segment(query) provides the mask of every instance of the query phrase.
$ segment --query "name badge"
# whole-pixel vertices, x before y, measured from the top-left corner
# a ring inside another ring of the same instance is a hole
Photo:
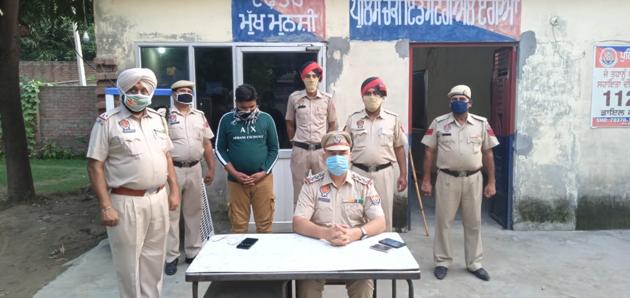
[[[299,109],[306,108],[306,105],[300,105],[296,108]]]
[[[318,200],[322,202],[330,203],[330,198],[323,197],[319,197]]]

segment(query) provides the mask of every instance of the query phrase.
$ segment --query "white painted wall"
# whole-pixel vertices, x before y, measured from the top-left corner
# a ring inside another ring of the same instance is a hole
[[[522,1],[522,36],[520,49],[521,71],[518,82],[517,121],[518,138],[514,172],[515,182],[514,211],[515,229],[574,229],[576,225],[576,210],[579,205],[588,202],[605,207],[615,203],[630,209],[630,185],[627,181],[630,176],[630,163],[627,146],[630,130],[626,128],[602,129],[590,129],[592,72],[593,66],[593,46],[599,42],[612,41],[616,43],[629,43],[628,29],[630,25],[630,18],[626,17],[630,6],[628,1],[565,1]],[[567,220],[555,221],[549,220],[544,223],[536,223],[528,213],[536,210],[548,211],[550,219],[559,217]],[[557,17],[557,25],[551,25],[550,20]],[[603,218],[611,215],[601,214]]]

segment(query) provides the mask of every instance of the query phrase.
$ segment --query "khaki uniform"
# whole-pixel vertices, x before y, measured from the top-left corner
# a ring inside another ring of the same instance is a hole
[[[168,230],[168,204],[167,193],[164,187],[167,181],[167,164],[166,153],[174,147],[169,139],[165,121],[162,116],[150,108],[146,109],[145,115],[139,120],[121,105],[111,111],[100,115],[92,129],[88,150],[87,157],[104,162],[106,181],[109,188],[123,187],[136,190],[146,190],[145,196],[132,196],[111,194],[112,206],[119,214],[119,225],[107,228],[112,254],[113,264],[118,277],[118,281],[121,297],[160,297],[161,293],[166,244],[166,237]]]
[[[437,266],[448,267],[452,261],[450,242],[450,227],[454,220],[457,210],[461,205],[462,219],[464,228],[465,246],[465,255],[467,268],[473,271],[483,268],[481,262],[483,253],[480,233],[483,184],[481,170],[469,176],[455,177],[439,170],[436,182],[436,222],[434,244],[434,260]],[[455,171],[474,171],[482,168],[482,152],[498,145],[498,141],[486,119],[470,113],[465,124],[461,126],[456,120],[451,112],[436,118],[431,124],[421,142],[431,148],[437,148],[437,168]]]
[[[350,115],[345,126],[344,130],[350,134],[353,142],[352,153],[352,161],[353,165],[352,170],[373,180],[376,190],[382,198],[382,206],[385,213],[386,225],[386,232],[392,231],[393,202],[398,174],[393,166],[389,166],[380,170],[364,171],[353,164],[361,164],[369,166],[375,166],[397,163],[394,148],[407,145],[406,137],[403,131],[398,115],[382,108],[380,113],[374,121],[370,120],[364,109]]]
[[[336,111],[334,103],[330,95],[318,90],[315,99],[309,99],[305,90],[301,90],[292,93],[289,97],[285,119],[295,122],[296,127],[295,134],[292,141],[317,145],[321,142],[322,137],[326,134],[328,123],[336,120]],[[296,203],[305,177],[309,176],[309,170],[311,175],[321,172],[325,169],[324,154],[321,148],[316,150],[306,149],[294,145],[292,152],[290,165],[293,182],[294,197],[293,195],[294,204]]]
[[[305,178],[305,183],[300,193],[294,215],[303,217],[320,226],[330,226],[334,224],[343,224],[353,227],[359,227],[371,220],[384,215],[381,205],[381,200],[373,185],[372,180],[351,171],[347,173],[345,183],[339,188],[335,187],[327,171]],[[374,286],[372,280],[347,280],[346,285],[349,297],[372,297]],[[321,297],[325,280],[298,280],[297,284],[298,297]]]
[[[166,262],[170,263],[180,256],[180,231],[179,227],[180,215],[183,215],[184,225],[184,251],[187,258],[194,258],[201,248],[202,241],[200,232],[202,208],[201,195],[204,185],[202,177],[202,170],[200,162],[198,162],[193,166],[174,166],[180,191],[181,203],[177,209],[169,212],[170,226],[167,243],[167,253]],[[203,142],[214,137],[203,112],[192,108],[186,115],[173,106],[168,116],[169,134],[174,146],[171,154],[174,162],[192,162],[202,160],[204,151]]]

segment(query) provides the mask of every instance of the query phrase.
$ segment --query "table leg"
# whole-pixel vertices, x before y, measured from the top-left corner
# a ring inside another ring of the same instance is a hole
[[[414,295],[414,290],[412,280],[408,279],[407,279],[409,295],[409,298],[412,298]]]
[[[394,278],[392,281],[392,297],[395,298],[396,296],[396,281]]]
[[[193,298],[198,298],[198,283],[197,281],[193,281],[192,288],[192,290]]]
[[[375,279],[373,279],[373,283],[374,287],[373,292],[373,298],[377,298],[377,280]]]

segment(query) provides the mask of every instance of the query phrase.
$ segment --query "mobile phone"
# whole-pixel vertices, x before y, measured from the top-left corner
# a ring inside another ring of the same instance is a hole
[[[371,246],[370,247],[370,248],[381,252],[388,252],[389,249],[391,249],[391,247],[381,244],[375,244]]]
[[[380,239],[379,243],[385,245],[389,247],[395,248],[399,248],[405,246],[406,244],[402,242],[390,238],[386,238],[381,240]]]
[[[240,242],[236,247],[240,249],[248,249],[255,244],[258,240],[257,238],[246,238]]]

